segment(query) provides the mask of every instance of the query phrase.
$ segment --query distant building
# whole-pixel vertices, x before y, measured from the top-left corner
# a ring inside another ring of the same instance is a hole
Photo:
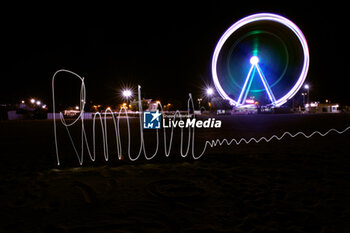
[[[148,105],[148,109],[145,110],[147,111],[156,111],[158,108],[159,101],[152,101],[152,99],[145,99],[143,100],[147,101]]]
[[[341,112],[339,104],[335,103],[319,103],[316,108],[316,112],[319,113],[339,113]]]

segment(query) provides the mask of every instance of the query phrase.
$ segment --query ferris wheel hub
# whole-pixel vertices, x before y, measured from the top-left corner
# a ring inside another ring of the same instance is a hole
[[[255,65],[259,62],[259,58],[256,56],[252,56],[250,59],[250,63],[253,65]]]

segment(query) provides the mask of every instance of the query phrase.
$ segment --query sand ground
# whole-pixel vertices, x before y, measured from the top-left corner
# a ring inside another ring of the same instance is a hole
[[[332,133],[325,137],[316,136],[308,140],[300,136],[276,141],[217,147],[210,149],[201,159],[181,158],[178,152],[179,140],[175,140],[174,151],[168,159],[161,154],[151,161],[141,159],[136,162],[130,162],[126,157],[122,162],[112,156],[109,162],[103,161],[103,154],[98,155],[97,162],[93,163],[86,158],[83,167],[79,165],[68,142],[63,128],[59,128],[59,137],[63,154],[61,158],[62,166],[57,167],[55,157],[52,121],[0,122],[0,146],[1,150],[0,181],[0,232],[7,232],[350,232],[350,132],[340,135]],[[279,135],[288,130],[295,133],[300,130],[310,133],[314,130],[326,131],[330,128],[343,129],[350,125],[350,115],[344,114],[328,115],[276,115],[222,116],[223,129],[198,130],[196,134],[196,149],[200,149],[204,140],[220,138],[244,138],[264,136]],[[154,132],[147,132],[146,139],[151,152],[154,142]],[[137,135],[137,119],[132,124],[132,132]],[[79,133],[78,128],[72,131],[76,138]],[[88,130],[92,123],[87,123]],[[101,150],[101,145],[96,149]]]

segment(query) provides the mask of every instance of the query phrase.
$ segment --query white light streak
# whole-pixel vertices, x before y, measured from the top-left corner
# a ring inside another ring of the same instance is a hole
[[[156,146],[153,153],[149,155],[145,144],[143,131],[141,95],[141,87],[138,85],[138,91],[140,134],[140,144],[138,153],[131,155],[131,135],[129,118],[127,109],[123,106],[118,113],[111,112],[111,109],[106,109],[104,117],[98,112],[93,115],[92,140],[92,149],[88,141],[84,123],[84,109],[86,101],[86,91],[84,78],[73,72],[68,70],[57,70],[53,76],[52,81],[53,114],[54,132],[56,155],[58,165],[60,165],[60,153],[58,145],[56,114],[55,91],[55,82],[56,76],[60,73],[68,73],[79,79],[81,82],[80,99],[83,99],[79,107],[81,110],[79,116],[71,123],[66,122],[62,113],[60,113],[60,120],[62,124],[66,129],[70,141],[77,157],[79,164],[82,165],[84,160],[84,148],[86,148],[89,157],[91,161],[95,161],[96,157],[96,122],[100,124],[102,134],[103,154],[106,161],[108,161],[110,156],[109,150],[107,119],[106,113],[112,114],[117,152],[114,156],[121,160],[125,153],[131,161],[137,161],[142,154],[146,160],[151,160],[158,154],[160,141],[159,130],[156,128]],[[208,147],[212,147],[235,144],[239,145],[242,143],[248,144],[253,142],[258,143],[263,141],[268,142],[272,140],[281,140],[287,136],[293,138],[299,136],[303,136],[309,138],[315,135],[325,136],[332,132],[339,134],[347,132],[350,128],[350,126],[341,131],[332,128],[325,132],[315,131],[310,134],[306,134],[303,132],[291,133],[287,131],[280,135],[274,135],[270,137],[265,137],[245,139],[246,138],[236,139],[215,139],[205,141],[203,149],[196,153],[195,150],[195,127],[188,129],[188,135],[185,142],[183,128],[181,128],[180,139],[180,155],[184,158],[191,154],[194,159],[199,159],[204,155]],[[120,120],[122,112],[126,115],[127,133],[127,152],[122,150],[122,140],[120,132]],[[81,124],[81,131],[80,135],[81,139],[80,150],[80,154],[71,134],[68,128],[80,122]],[[166,129],[163,127],[164,155],[168,158],[172,149],[174,128],[172,126],[169,141],[167,140]],[[187,102],[188,109],[195,109],[191,94],[189,94],[189,98]],[[176,111],[174,115],[174,120],[176,116],[182,119],[180,112]],[[162,114],[163,110],[160,104]]]

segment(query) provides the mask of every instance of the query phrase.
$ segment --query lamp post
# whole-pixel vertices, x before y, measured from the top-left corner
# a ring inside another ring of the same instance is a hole
[[[308,104],[310,104],[310,99],[309,95],[310,87],[308,84],[305,84],[304,87],[307,91],[308,100]]]
[[[210,87],[206,89],[208,90],[206,92],[208,96],[211,96],[214,92],[212,88]]]
[[[310,105],[310,97],[309,93],[310,89],[310,85],[309,84],[305,84],[304,87],[307,91],[307,101],[309,111],[311,106]]]
[[[212,106],[211,105],[211,97],[214,93],[214,92],[213,88],[209,87],[208,87],[206,91],[206,94],[208,98],[208,102],[210,110],[211,110]]]
[[[202,98],[198,98],[197,100],[199,105],[199,110],[201,108],[201,104]]]
[[[306,93],[302,92],[304,93],[301,93],[303,97],[303,105],[305,108],[305,97]]]
[[[133,94],[131,90],[127,89],[123,90],[122,93],[123,97],[127,100],[127,107],[129,104],[129,99],[132,95]]]

